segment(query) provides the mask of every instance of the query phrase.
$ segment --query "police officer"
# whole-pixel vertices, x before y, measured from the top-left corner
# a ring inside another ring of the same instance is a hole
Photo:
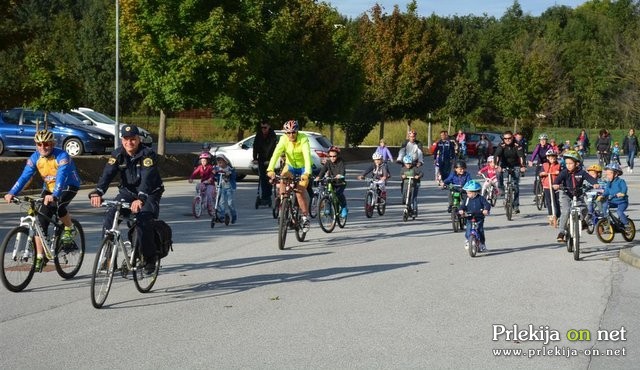
[[[115,199],[131,203],[131,212],[137,213],[136,234],[138,238],[136,242],[141,243],[145,264],[145,269],[148,274],[154,271],[156,259],[156,249],[153,233],[153,220],[159,216],[159,203],[164,189],[157,162],[157,155],[151,148],[141,145],[140,133],[137,127],[133,125],[124,125],[121,130],[121,146],[112,152],[94,191],[89,194],[92,207],[100,207],[102,200],[111,182],[118,173],[120,176],[119,193]],[[110,208],[105,215],[103,230],[112,228],[115,209]]]

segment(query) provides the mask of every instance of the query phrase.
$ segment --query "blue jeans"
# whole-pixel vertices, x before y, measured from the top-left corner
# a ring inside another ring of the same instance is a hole
[[[633,169],[634,167],[634,160],[636,153],[636,151],[634,150],[629,150],[628,154],[627,163],[630,169]]]
[[[227,188],[220,188],[220,197],[217,212],[219,218],[224,219],[225,211],[227,208],[232,218],[232,219],[236,219],[237,215],[236,209],[234,205],[234,195],[236,190],[229,187]]]
[[[629,223],[628,219],[624,212],[625,212],[628,207],[628,202],[625,202],[617,204],[612,203],[608,202],[604,202],[603,205],[603,214],[606,215],[608,214],[608,208],[616,208],[617,213],[618,217],[622,223],[623,225],[627,226]]]
[[[480,241],[483,245],[485,242],[485,237],[483,225],[484,223],[484,217],[479,217],[481,218],[476,218],[477,224],[477,230],[480,240]],[[472,223],[470,219],[466,219],[466,228],[465,237],[468,241],[471,234],[471,229]]]

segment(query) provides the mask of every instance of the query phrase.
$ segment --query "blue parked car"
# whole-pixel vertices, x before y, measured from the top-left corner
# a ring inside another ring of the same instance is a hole
[[[47,128],[53,132],[56,142],[55,146],[63,149],[72,156],[76,156],[88,153],[100,154],[109,153],[114,149],[114,136],[101,130],[86,125],[81,121],[67,113],[51,112],[47,114]],[[43,111],[20,108],[14,108],[0,112],[0,155],[6,150],[12,151],[18,154],[27,154],[36,150],[34,139],[36,131],[36,122],[39,122],[39,129],[45,129]]]

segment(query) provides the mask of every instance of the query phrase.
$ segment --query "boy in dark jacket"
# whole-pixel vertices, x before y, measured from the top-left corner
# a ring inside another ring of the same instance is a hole
[[[484,219],[489,213],[491,206],[484,196],[479,196],[479,192],[481,189],[481,185],[474,180],[469,180],[463,187],[467,194],[466,200],[462,202],[459,211],[460,215],[470,214],[477,222],[477,230],[480,240],[479,252],[487,252],[486,243],[483,225],[484,223]],[[469,239],[471,232],[472,221],[467,218],[465,237],[466,238],[465,249],[469,249]]]
[[[343,160],[340,156],[340,149],[335,146],[331,146],[328,151],[329,161],[326,162],[316,178],[317,181],[326,176],[330,179],[334,180],[334,186],[333,188],[340,203],[341,209],[340,218],[346,218],[348,214],[347,202],[344,193],[346,186],[346,182],[344,181],[346,172],[345,164]]]

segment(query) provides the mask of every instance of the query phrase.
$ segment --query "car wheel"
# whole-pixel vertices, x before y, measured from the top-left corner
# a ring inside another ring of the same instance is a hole
[[[78,139],[76,138],[72,138],[65,141],[64,145],[64,149],[70,156],[74,157],[80,155],[82,155],[84,151],[82,142]]]
[[[4,144],[2,140],[0,138],[0,154],[1,156],[4,152]]]

